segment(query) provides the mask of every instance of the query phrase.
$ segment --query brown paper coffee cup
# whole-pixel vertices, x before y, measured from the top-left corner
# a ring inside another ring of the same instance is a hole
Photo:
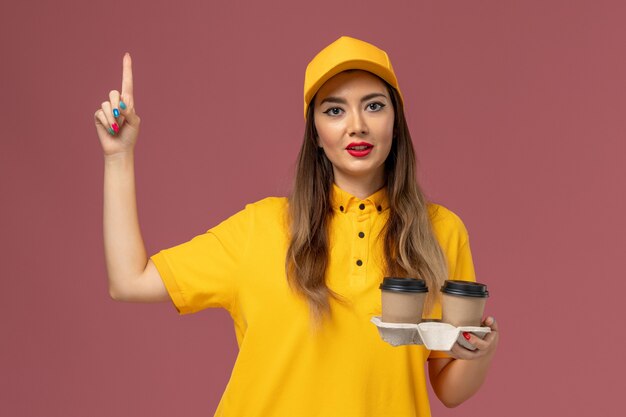
[[[456,327],[467,326],[481,326],[481,323],[487,299],[489,295],[486,285],[469,281],[447,280],[441,288],[442,294],[442,322],[448,323]]]
[[[380,287],[381,291],[382,313],[381,321],[392,323],[417,323],[421,322],[424,304],[428,291],[425,283],[422,279],[385,277]]]

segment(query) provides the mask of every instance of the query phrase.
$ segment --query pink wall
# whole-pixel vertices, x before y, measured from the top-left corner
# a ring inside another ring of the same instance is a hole
[[[0,414],[6,416],[212,416],[237,353],[229,316],[223,311],[208,311],[180,318],[170,304],[140,305],[117,303],[108,298],[102,244],[102,200],[103,160],[92,117],[110,90],[121,88],[121,58],[129,50],[134,60],[136,105],[143,124],[136,151],[138,202],[143,233],[149,254],[192,238],[255,199],[288,192],[293,164],[303,129],[301,93],[305,64],[320,48],[345,33],[374,43],[389,51],[406,98],[408,117],[419,154],[421,178],[431,198],[458,213],[469,228],[478,278],[490,285],[489,312],[497,317],[502,329],[501,344],[489,378],[479,393],[456,410],[446,410],[433,398],[434,416],[618,415],[625,368],[621,351],[626,342],[617,319],[624,296],[623,263],[625,220],[624,166],[626,123],[626,7],[622,1],[429,1],[383,2],[203,1],[130,1],[92,2],[63,0],[52,2],[9,2],[0,14],[1,80],[0,215],[3,289],[0,293]]]

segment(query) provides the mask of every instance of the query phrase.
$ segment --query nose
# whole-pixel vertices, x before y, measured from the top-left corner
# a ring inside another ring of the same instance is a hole
[[[368,129],[366,121],[363,115],[359,112],[353,112],[351,117],[349,118],[348,127],[348,132],[350,137],[357,136],[364,136],[368,134]]]

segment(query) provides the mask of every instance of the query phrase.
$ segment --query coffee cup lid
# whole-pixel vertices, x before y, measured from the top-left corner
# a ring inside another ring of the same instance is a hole
[[[423,279],[415,278],[386,277],[385,277],[382,283],[379,288],[386,291],[410,292],[415,293],[424,293],[428,292],[428,287]]]
[[[446,280],[440,290],[444,293],[452,295],[457,295],[473,297],[485,298],[489,296],[489,293],[485,284],[470,281],[456,280]]]

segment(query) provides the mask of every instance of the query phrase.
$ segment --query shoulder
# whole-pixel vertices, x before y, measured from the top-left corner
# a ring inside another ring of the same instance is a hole
[[[268,197],[246,205],[243,211],[250,220],[259,219],[264,222],[279,221],[283,221],[288,211],[288,199],[285,197]]]
[[[278,224],[283,225],[287,216],[288,210],[288,199],[285,197],[268,197],[255,202],[247,204],[244,210],[243,210],[251,221],[257,224],[264,224],[274,226]]]
[[[454,235],[462,239],[467,239],[468,233],[466,226],[458,215],[446,207],[440,204],[430,203],[428,207],[429,214],[434,233],[439,237]]]
[[[269,197],[258,201],[246,204],[244,208],[209,230],[213,233],[219,236],[226,235],[246,235],[250,236],[261,232],[268,233],[270,232],[274,233],[284,228],[287,210],[287,199],[283,197]]]
[[[246,205],[246,210],[258,211],[263,212],[277,212],[287,210],[288,200],[286,197],[267,197],[260,200]]]

